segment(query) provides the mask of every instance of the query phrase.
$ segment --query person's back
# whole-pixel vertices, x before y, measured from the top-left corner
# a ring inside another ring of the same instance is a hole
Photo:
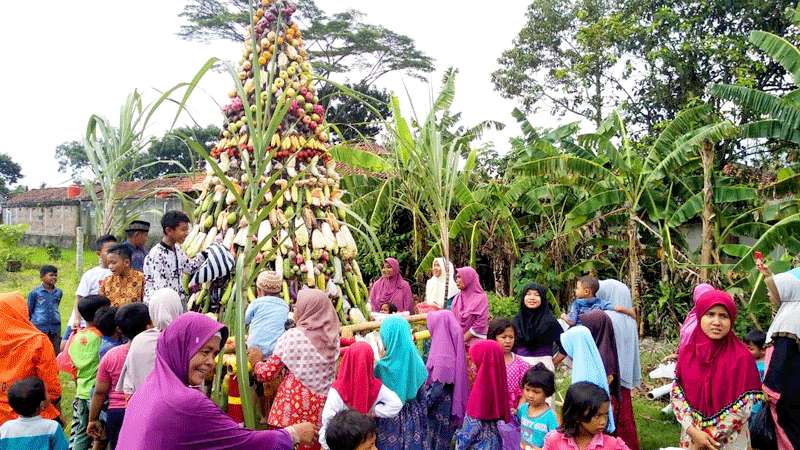
[[[289,309],[285,302],[281,299],[274,296],[269,295],[257,298],[248,306],[246,313],[246,323],[249,324],[248,346],[258,346],[265,355],[269,355],[272,351],[278,339],[284,330],[284,325],[288,317]]]
[[[18,293],[0,294],[0,321],[3,325],[0,329],[0,354],[4,355],[0,359],[0,424],[17,417],[8,401],[8,388],[17,381],[35,374],[45,381],[50,399],[56,401],[61,395],[61,387],[53,349],[50,340],[30,323],[24,297]],[[58,417],[60,413],[54,405],[50,404],[42,413],[45,418],[52,419]],[[15,355],[10,358],[5,355]]]
[[[44,409],[46,402],[45,388],[42,380],[36,377],[30,377],[19,381],[12,386],[8,394],[10,404],[14,410],[21,417],[4,423],[0,428],[0,450],[67,450],[68,444],[64,432],[60,424],[53,420],[43,418],[38,414]]]

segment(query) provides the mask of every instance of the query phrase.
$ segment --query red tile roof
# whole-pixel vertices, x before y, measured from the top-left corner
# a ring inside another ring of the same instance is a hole
[[[167,178],[150,180],[123,182],[119,184],[117,190],[117,197],[121,199],[131,199],[157,195],[161,197],[168,197],[174,194],[176,190],[185,193],[195,190],[197,185],[203,180],[204,174],[199,173],[192,176]],[[38,206],[78,204],[80,200],[87,201],[91,200],[91,196],[86,191],[85,187],[81,187],[81,194],[79,198],[69,198],[67,193],[68,187],[33,189],[10,196],[6,204],[7,207],[20,206]],[[102,191],[98,187],[97,193],[102,198]]]

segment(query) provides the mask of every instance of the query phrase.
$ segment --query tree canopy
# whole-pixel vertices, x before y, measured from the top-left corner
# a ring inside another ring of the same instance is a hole
[[[4,153],[0,153],[0,195],[7,195],[10,191],[10,186],[18,181],[22,176],[20,165],[12,160],[10,156]]]
[[[434,68],[433,60],[418,49],[410,37],[397,33],[382,26],[365,23],[361,12],[352,9],[329,15],[322,10],[311,0],[299,0],[297,13],[303,18],[300,23],[306,25],[301,29],[310,60],[314,62],[316,73],[324,79],[336,74],[356,75],[354,86],[369,87],[387,73],[399,71],[413,77],[419,77],[424,73],[432,72]],[[244,42],[244,30],[249,21],[249,0],[190,0],[179,16],[187,21],[178,34],[185,39],[205,41],[221,39]]]
[[[762,30],[782,35],[797,36],[797,30],[792,24],[792,2],[784,0],[712,0],[707,2],[625,0],[619,3],[602,0],[534,0],[527,10],[527,22],[514,40],[512,48],[503,52],[498,61],[501,66],[492,76],[495,87],[504,97],[519,100],[527,112],[546,107],[559,114],[570,112],[599,124],[610,108],[619,105],[635,136],[643,132],[656,133],[664,121],[672,119],[681,110],[712,99],[707,87],[716,83],[732,83],[778,93],[785,92],[792,87],[782,68],[765,56],[752,53],[747,40],[748,32]],[[742,115],[742,110],[732,110],[733,116]]]
[[[204,127],[185,127],[177,128],[161,137],[152,139],[146,149],[130,161],[132,179],[139,180],[159,178],[169,174],[200,170],[203,166],[203,161],[198,158],[185,142],[186,136],[191,137],[205,146],[208,151],[213,147],[209,144],[218,138],[220,130],[215,124]],[[78,141],[67,141],[56,147],[56,158],[59,164],[59,172],[69,173],[74,180],[79,181],[83,170],[88,168],[89,164],[83,143]]]

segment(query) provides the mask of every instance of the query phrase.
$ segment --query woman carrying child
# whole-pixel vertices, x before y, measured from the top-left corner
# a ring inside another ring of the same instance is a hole
[[[751,446],[747,422],[754,404],[762,399],[761,384],[754,358],[732,331],[737,311],[732,297],[724,291],[713,290],[702,294],[695,305],[698,323],[685,347],[679,352],[675,381],[672,392],[672,404],[675,415],[682,427],[680,444],[682,448],[709,448],[725,450],[747,450]]]
[[[800,375],[800,301],[800,267],[775,275],[759,259],[758,268],[765,277],[769,297],[774,306],[779,305],[779,309],[767,333],[766,344],[768,348],[764,363],[767,367],[764,380],[765,392],[769,400],[772,416],[775,424],[779,450],[800,449]]]
[[[373,375],[374,363],[374,354],[371,346],[365,342],[357,342],[344,350],[337,377],[329,391],[322,414],[322,425],[319,432],[320,437],[319,441],[323,448],[327,449],[326,437],[326,430],[329,422],[338,412],[350,409],[376,417],[385,418],[395,417],[404,405],[398,396]]]
[[[622,439],[607,435],[610,406],[609,396],[606,390],[591,382],[582,381],[573,383],[567,391],[562,410],[562,422],[557,431],[549,433],[544,440],[543,450],[564,450],[587,449],[622,450],[630,450]]]
[[[427,427],[427,411],[425,403],[425,392],[423,387],[428,375],[426,368],[412,339],[410,326],[404,318],[397,316],[389,316],[380,324],[380,337],[386,351],[374,369],[375,375],[385,385],[397,394],[403,403],[400,413],[393,418],[377,418],[378,431],[377,447],[382,450],[408,450],[417,449],[428,450],[430,446]]]
[[[481,340],[472,345],[470,349],[470,358],[476,367],[477,374],[469,396],[463,425],[456,435],[456,450],[496,450],[502,448],[503,444],[498,427],[498,421],[510,422],[510,419],[505,364],[503,356],[503,349],[495,341],[487,340]]]
[[[249,349],[249,356],[257,381],[268,382],[284,377],[277,391],[267,422],[272,428],[281,428],[303,422],[310,422],[318,426],[321,424],[321,416],[328,392],[335,377],[335,366],[339,351],[339,320],[335,310],[326,293],[317,289],[304,289],[299,292],[294,312],[294,316],[297,326],[285,332],[278,340],[271,356],[263,363],[263,353],[256,347]],[[321,447],[317,442],[312,445],[300,446],[301,449],[317,449]]]
[[[518,334],[514,344],[514,352],[525,359],[531,365],[541,362],[550,370],[554,370],[552,358],[554,354],[554,344],[558,341],[563,329],[551,311],[544,286],[532,283],[525,287],[521,294],[519,302],[520,306],[519,313],[511,320]]]
[[[640,447],[631,398],[631,391],[641,385],[640,349],[637,323],[634,318],[626,314],[614,311],[605,311],[606,315],[610,318],[614,336],[619,367],[619,420],[617,433],[626,443],[631,450],[639,450]],[[598,298],[608,301],[614,306],[620,306],[627,309],[633,309],[633,304],[630,289],[620,281],[611,279],[599,281],[600,286],[597,294]]]
[[[431,344],[426,366],[428,374],[426,389],[426,400],[428,412],[428,438],[431,443],[431,450],[450,450],[453,435],[463,422],[469,392],[466,357],[462,330],[452,312],[448,310],[427,313],[427,327],[431,334]]]

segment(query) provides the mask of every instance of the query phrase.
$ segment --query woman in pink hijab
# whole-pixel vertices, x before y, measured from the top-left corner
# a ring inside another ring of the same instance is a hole
[[[698,321],[696,309],[697,302],[700,297],[707,292],[715,290],[713,286],[707,283],[703,283],[696,286],[693,291],[693,305],[686,317],[680,329],[680,336],[678,349],[677,353],[680,354],[681,350],[687,346]]]
[[[399,312],[411,312],[413,309],[413,297],[409,283],[403,279],[400,270],[399,262],[394,258],[389,257],[385,260],[382,272],[383,274],[381,278],[375,282],[370,291],[370,303],[373,312],[379,312],[382,305],[388,303],[394,304]]]
[[[464,340],[470,347],[470,341],[475,338],[485,339],[488,331],[488,298],[481,286],[477,272],[470,267],[457,268],[456,283],[460,291],[453,302],[452,310],[464,333]]]

